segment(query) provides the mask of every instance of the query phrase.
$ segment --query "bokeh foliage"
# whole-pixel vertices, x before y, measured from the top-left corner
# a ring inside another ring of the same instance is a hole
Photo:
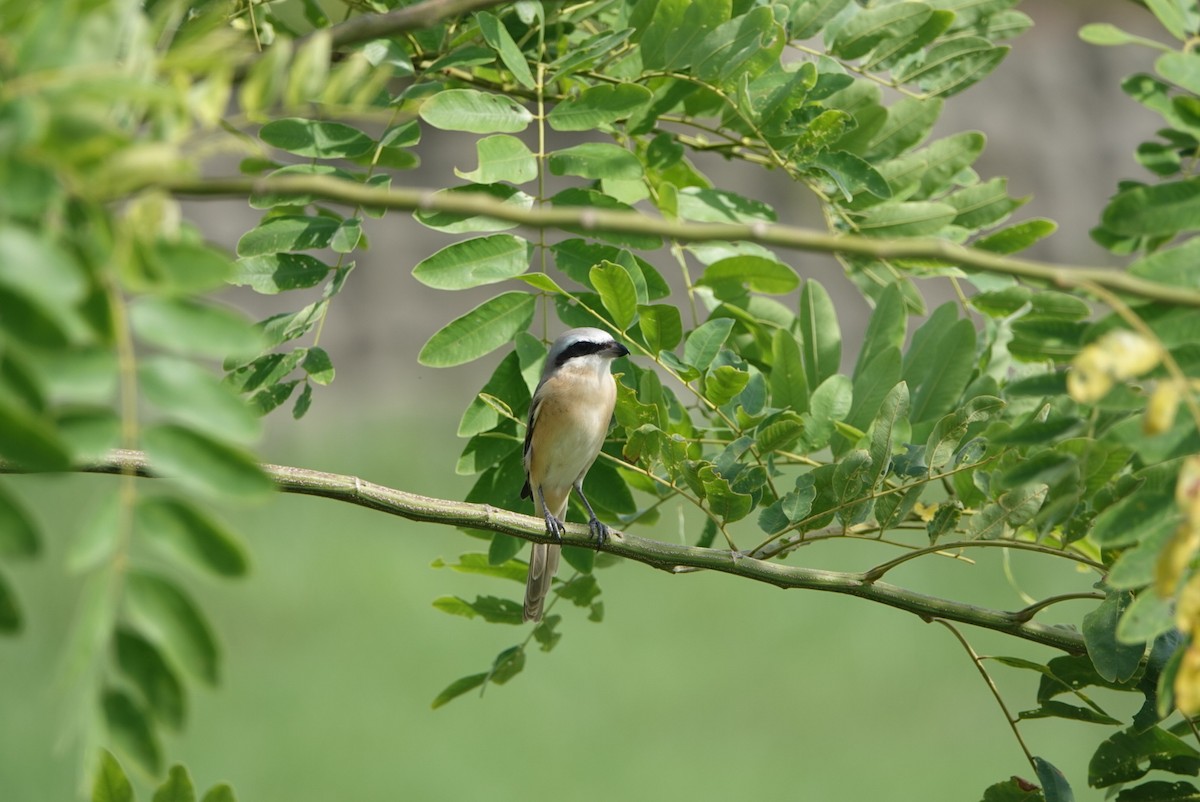
[[[904,561],[998,545],[1093,570],[1097,592],[1046,597],[1011,615],[1030,619],[1063,600],[1091,599],[1080,652],[1035,661],[997,656],[991,664],[1041,674],[1035,705],[1008,723],[1054,716],[1118,729],[1097,746],[1088,781],[1130,800],[1194,798],[1195,787],[1147,773],[1200,774],[1200,752],[1188,743],[1200,705],[1200,653],[1190,643],[1200,617],[1200,476],[1195,244],[1200,198],[1191,170],[1200,137],[1200,58],[1191,51],[1200,13],[1185,0],[1146,1],[1174,43],[1164,45],[1097,24],[1082,33],[1092,43],[1156,47],[1155,74],[1130,77],[1122,87],[1167,125],[1135,155],[1160,180],[1119,186],[1093,237],[1130,260],[1128,274],[1181,291],[1180,303],[1147,299],[1013,258],[981,271],[939,256],[938,241],[1008,258],[1054,232],[1051,220],[1008,221],[1024,201],[972,168],[986,142],[977,131],[930,138],[945,102],[987,76],[1030,22],[1012,0],[789,0],[598,0],[580,3],[420,4],[429,13],[396,21],[389,2],[348,3],[340,26],[320,2],[61,0],[34,5],[6,0],[0,10],[0,457],[9,471],[61,471],[105,460],[112,447],[143,450],[170,485],[146,486],[126,467],[109,504],[81,525],[67,561],[85,588],[68,664],[90,712],[79,733],[158,777],[166,765],[161,733],[186,726],[190,686],[219,684],[221,656],[210,624],[186,588],[189,571],[231,579],[248,573],[247,548],[212,508],[271,492],[251,450],[262,416],[286,405],[301,418],[336,372],[320,336],[386,202],[344,201],[363,186],[385,201],[437,130],[475,134],[474,158],[416,206],[414,222],[448,235],[446,247],[411,267],[418,281],[446,292],[496,285],[492,296],[429,336],[419,361],[440,368],[507,351],[461,417],[459,473],[479,477],[466,499],[520,511],[522,425],[550,338],[563,326],[604,326],[633,350],[620,372],[615,430],[586,484],[597,513],[622,530],[651,526],[681,504],[702,520],[690,542],[766,561],[807,554],[831,539],[871,540],[888,555],[865,567],[860,581],[875,582]],[[700,154],[719,154],[747,171],[777,170],[817,200],[830,232],[861,244],[851,253],[828,247],[873,308],[860,351],[844,355],[837,310],[821,281],[798,273],[793,256],[749,241],[693,236],[669,224],[736,223],[770,231],[778,216],[766,202],[715,184],[700,168]],[[262,216],[227,255],[184,218],[178,196],[204,193],[214,156],[234,153],[255,182],[243,196]],[[509,594],[437,598],[442,612],[519,625],[520,538],[469,531],[487,542],[445,568],[508,581]],[[561,607],[481,670],[450,683],[433,705],[519,675],[533,646],[548,653],[561,639]],[[598,572],[612,557],[574,547],[555,595],[597,622],[605,617]],[[22,499],[0,485],[0,556],[7,565],[38,554],[42,535]],[[987,789],[985,799],[1071,799],[1061,772],[1025,749],[1036,784],[1014,778]],[[292,310],[255,323],[210,295],[227,284],[299,297]],[[107,750],[92,764],[94,799],[131,798],[120,764]],[[1128,721],[1090,698],[1092,686],[1141,695],[1145,702]],[[19,601],[0,572],[0,629],[16,634],[24,621]],[[594,211],[641,212],[651,223],[640,230],[604,228]],[[155,799],[194,797],[185,769],[173,767]],[[927,309],[922,284],[950,282],[959,300]],[[532,229],[486,214],[506,208],[547,213]],[[930,243],[925,256],[888,258],[883,247],[898,240]],[[448,210],[439,198],[483,198],[483,214]],[[954,630],[986,678],[985,663]],[[233,798],[220,786],[204,799]]]

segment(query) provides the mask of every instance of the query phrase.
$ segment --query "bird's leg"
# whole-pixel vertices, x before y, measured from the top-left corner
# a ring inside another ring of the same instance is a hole
[[[539,486],[537,490],[538,495],[543,511],[547,534],[553,537],[557,540],[561,540],[565,530],[563,523],[555,517],[546,505],[542,488]]]
[[[608,538],[609,534],[609,529],[606,525],[599,521],[595,513],[583,492],[581,482],[575,482],[574,488],[582,501],[589,515],[589,530],[591,534],[596,540],[598,545],[602,546]]]

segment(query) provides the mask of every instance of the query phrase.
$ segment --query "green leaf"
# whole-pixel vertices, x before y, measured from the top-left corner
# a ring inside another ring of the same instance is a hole
[[[297,155],[321,159],[349,159],[363,154],[375,147],[375,142],[364,133],[350,126],[338,122],[309,120],[298,118],[281,118],[268,123],[259,130],[259,137],[268,144]]]
[[[887,181],[870,163],[855,155],[846,151],[823,151],[814,158],[812,163],[826,172],[835,182],[846,200],[850,201],[855,195],[864,190],[881,199],[891,199],[893,192]]]
[[[744,73],[754,77],[769,65],[776,63],[783,44],[783,31],[776,22],[771,7],[757,6],[747,13],[721,24],[707,34],[696,47],[691,72],[693,76],[703,81],[722,84]]]
[[[1008,780],[991,785],[984,791],[982,802],[1045,802],[1045,798],[1038,786],[1015,775]]]
[[[727,479],[719,474],[712,465],[706,465],[699,470],[699,477],[709,509],[727,524],[745,518],[753,508],[754,503],[751,495],[734,491]]]
[[[423,365],[434,367],[449,367],[473,361],[512,341],[518,333],[526,330],[532,321],[536,305],[536,295],[522,292],[505,292],[489,300],[448,324],[432,336],[419,353],[418,360]]]
[[[202,292],[220,287],[230,278],[233,270],[231,261],[225,253],[206,245],[183,240],[175,241],[157,239],[142,252],[147,271],[151,273],[158,289],[167,292],[181,294]]]
[[[446,704],[456,698],[484,684],[489,679],[489,672],[484,672],[463,677],[453,682],[440,692],[431,704],[431,709],[436,709]]]
[[[803,361],[809,387],[816,387],[838,371],[841,362],[842,340],[834,304],[824,287],[816,280],[810,279],[805,284],[800,294],[799,323]]]
[[[146,704],[157,720],[176,730],[182,729],[186,715],[186,695],[178,675],[154,645],[132,630],[121,628],[116,632],[115,647],[118,667],[128,680],[137,688]]]
[[[837,30],[830,47],[835,54],[846,59],[856,59],[865,55],[887,38],[905,38],[916,32],[930,17],[933,9],[921,2],[903,2],[859,11]]]
[[[329,246],[334,252],[344,254],[349,253],[356,249],[362,240],[361,219],[354,217],[350,217],[342,220],[331,238]]]
[[[1090,708],[1073,705],[1058,701],[1044,701],[1038,709],[1019,712],[1018,718],[1022,720],[1050,718],[1056,718],[1115,726],[1119,726],[1122,722],[1105,714],[1099,713]]]
[[[1129,644],[1121,642],[1116,636],[1118,621],[1132,603],[1134,597],[1130,592],[1108,592],[1104,601],[1094,610],[1084,616],[1082,629],[1088,653],[1098,674],[1111,682],[1123,683],[1133,677],[1139,667],[1145,648],[1145,644]]]
[[[1011,48],[1007,46],[995,46],[982,37],[967,36],[944,41],[929,50],[923,62],[911,70],[898,77],[904,83],[916,82],[926,94],[946,97],[961,92],[994,70],[1006,56]]]
[[[460,290],[500,282],[523,273],[528,269],[533,247],[523,238],[507,234],[495,234],[454,243],[418,263],[413,269],[413,277],[427,286],[444,290]]]
[[[1145,4],[1171,35],[1182,41],[1187,41],[1196,30],[1194,12],[1190,14],[1178,0],[1146,0]]]
[[[114,690],[105,690],[102,699],[102,709],[107,730],[113,744],[136,761],[151,774],[157,774],[161,769],[161,747],[151,724],[143,710],[125,693]]]
[[[1102,511],[1095,520],[1091,536],[1097,545],[1106,548],[1112,548],[1132,544],[1146,539],[1162,529],[1174,529],[1179,520],[1179,513],[1173,501],[1171,489],[1153,485],[1148,483],[1139,488],[1125,498]]]
[[[524,540],[502,533],[495,533],[492,538],[487,557],[488,563],[494,566],[506,565],[521,549],[524,545]],[[523,571],[522,575],[527,572]]]
[[[550,200],[553,207],[560,208],[584,208],[602,212],[606,211],[628,213],[635,212],[632,207],[596,190],[575,188],[570,188],[555,194]],[[580,225],[566,224],[560,226],[565,230],[581,235],[594,237],[618,244],[640,249],[651,250],[661,246],[661,238],[655,234],[636,232],[604,232],[588,226],[586,222]]]
[[[134,301],[131,308],[131,321],[135,333],[146,342],[177,352],[219,358],[245,356],[259,352],[262,343],[259,334],[244,316],[232,310],[189,299],[175,299],[144,296]]]
[[[15,634],[21,630],[23,623],[22,617],[15,593],[4,574],[0,571],[0,633],[9,634]]]
[[[0,558],[6,559],[33,558],[41,552],[41,538],[38,525],[26,506],[15,496],[8,491],[4,485],[0,483]]]
[[[536,83],[525,57],[506,28],[493,14],[483,11],[476,13],[476,19],[485,40],[498,54],[504,65],[519,83],[529,89],[535,89]]]
[[[323,216],[284,215],[267,219],[241,236],[237,245],[238,257],[250,257],[299,250],[314,250],[328,247],[340,225],[340,219]]]
[[[746,386],[750,379],[750,373],[729,365],[722,365],[708,371],[705,377],[704,389],[705,397],[718,406],[723,406],[735,398]]]
[[[661,68],[678,72],[687,68],[692,62],[697,46],[709,32],[730,19],[732,9],[729,0],[720,2],[694,3],[659,3],[656,9],[656,17],[642,39],[643,64],[648,68]],[[684,13],[681,20],[677,13],[660,18],[657,12],[663,8],[682,9]]]
[[[1152,281],[1195,290],[1200,289],[1200,272],[1194,268],[1200,258],[1200,238],[1192,238],[1176,247],[1157,251],[1129,264],[1128,273]]]
[[[427,227],[447,233],[458,233],[501,231],[517,227],[515,223],[484,215],[468,213],[417,210],[413,214],[414,219]],[[472,184],[437,191],[433,197],[480,196],[517,209],[530,209],[533,203],[533,198],[516,188],[505,184]]]
[[[231,577],[244,576],[248,571],[249,563],[246,547],[234,533],[182,499],[166,497],[140,498],[136,509],[135,518],[137,531],[178,558],[200,569],[209,571],[219,576]]]
[[[1144,45],[1158,49],[1167,49],[1164,45],[1156,41],[1129,33],[1109,23],[1091,23],[1083,26],[1079,32],[1080,38],[1087,43],[1099,46],[1110,46],[1132,44]]]
[[[1042,239],[1054,233],[1057,229],[1057,224],[1050,220],[1036,218],[1017,223],[972,243],[972,247],[1002,255],[1007,255],[1026,249]]]
[[[623,331],[631,325],[637,313],[637,294],[633,282],[625,268],[612,262],[605,261],[600,264],[592,267],[589,273],[590,282],[600,295],[604,308],[608,311],[617,327]]]
[[[805,39],[810,38],[825,29],[826,25],[848,5],[851,0],[803,0],[794,7],[790,21],[791,28],[790,32],[793,39]]]
[[[681,219],[696,222],[739,223],[751,224],[759,222],[775,222],[778,216],[768,204],[727,191],[691,186],[679,191],[677,198],[677,214]]]
[[[876,359],[878,354],[886,350],[894,349],[899,350],[903,344],[907,326],[907,311],[902,293],[898,285],[892,283],[880,296],[868,322],[864,337],[863,345],[856,363],[853,378],[857,381],[870,363]],[[889,388],[895,384],[893,381]]]
[[[470,618],[481,617],[489,623],[501,623],[517,625],[522,624],[522,606],[514,600],[490,596],[477,596],[473,603],[459,597],[440,597],[433,602],[434,608],[450,614]]]
[[[909,389],[907,384],[902,381],[890,390],[880,406],[880,411],[872,424],[869,452],[872,468],[872,474],[869,487],[875,487],[886,473],[891,462],[896,431],[909,415]]]
[[[1103,212],[1102,220],[1105,228],[1113,233],[1124,236],[1169,236],[1179,232],[1200,229],[1200,179],[1193,178],[1180,181],[1138,186],[1121,192],[1113,198]]]
[[[537,163],[532,152],[520,139],[506,134],[499,134],[478,139],[476,145],[478,168],[469,172],[463,172],[456,169],[455,174],[461,178],[479,184],[489,184],[504,181],[519,184],[531,181],[537,177]]]
[[[1116,633],[1117,641],[1128,644],[1143,644],[1150,641],[1171,629],[1174,624],[1171,599],[1160,597],[1154,587],[1148,587],[1139,593],[1134,601],[1120,618]]]
[[[553,152],[549,156],[548,164],[553,175],[570,175],[599,180],[632,180],[641,178],[643,174],[641,163],[637,156],[628,150],[612,143],[585,143]]]
[[[263,497],[274,489],[273,481],[261,470],[251,454],[233,446],[220,442],[196,430],[175,424],[161,424],[147,429],[143,434],[144,444],[154,473],[179,480],[184,486],[212,495],[250,499]]]
[[[557,131],[590,131],[619,120],[626,119],[651,101],[652,97],[650,90],[640,85],[629,83],[614,84],[603,84],[586,89],[578,97],[565,99],[550,111],[547,120],[551,128]]]
[[[1045,484],[1032,484],[1021,486],[1008,491],[986,506],[972,518],[967,532],[971,538],[984,539],[998,539],[1031,520],[1041,507],[1047,496],[1048,488]]]
[[[249,286],[257,292],[264,294],[276,294],[283,291],[314,287],[327,276],[330,268],[316,258],[304,254],[282,253],[273,253],[237,259],[233,273],[229,280],[234,285]]]
[[[1153,727],[1142,732],[1123,731],[1116,733],[1098,747],[1090,760],[1088,770],[1088,783],[1093,787],[1102,788],[1139,779],[1153,769],[1194,775],[1200,772],[1200,753],[1176,736],[1158,727]]]
[[[529,111],[507,96],[487,93],[472,89],[444,89],[425,100],[418,111],[421,119],[436,128],[451,131],[462,131],[481,134],[500,133],[514,133],[524,130],[534,118]]]
[[[954,206],[943,202],[911,201],[883,204],[872,208],[862,213],[857,226],[859,233],[865,236],[884,238],[917,237],[934,235],[953,222],[958,213]]]
[[[1160,76],[1193,94],[1200,94],[1200,58],[1193,52],[1177,52],[1173,51],[1165,53],[1159,57],[1155,63],[1155,69]]]
[[[193,601],[173,582],[161,576],[141,571],[131,571],[127,576],[125,600],[131,620],[147,638],[162,648],[172,660],[193,676],[211,687],[218,683],[219,653],[211,628]]]
[[[845,375],[835,374],[824,381],[812,392],[809,411],[802,416],[805,426],[801,444],[805,452],[815,451],[828,445],[835,429],[835,422],[844,420],[852,408],[852,383]]]
[[[528,568],[524,563],[513,560],[509,560],[501,564],[496,564],[491,561],[490,550],[488,555],[476,553],[469,553],[460,555],[458,563],[448,564],[439,559],[431,565],[435,568],[447,567],[454,571],[469,574],[476,574],[509,580],[523,585],[527,579]],[[510,538],[518,541],[519,545],[524,543],[519,538]]]
[[[800,280],[794,269],[787,265],[773,259],[754,255],[741,255],[721,259],[708,266],[702,276],[696,283],[717,288],[731,283],[739,286],[745,284],[753,291],[770,294],[782,295],[793,291],[799,286]]]
[[[957,209],[958,213],[952,224],[972,230],[989,227],[999,223],[1028,200],[1028,198],[1014,199],[1009,196],[1007,190],[1007,178],[996,178],[960,190],[947,197],[945,201]]]
[[[175,358],[157,357],[142,362],[138,372],[141,388],[147,399],[170,417],[214,436],[247,443],[259,437],[261,427],[257,415],[233,389],[207,370],[191,362]]]
[[[1073,793],[1064,775],[1052,764],[1040,757],[1034,757],[1034,766],[1045,797],[1046,802],[1074,802]]]
[[[176,764],[169,769],[168,776],[155,792],[151,802],[195,802],[195,791],[190,777],[186,769],[181,765]]]
[[[678,308],[669,304],[661,304],[647,305],[639,304],[637,308],[640,328],[646,343],[653,354],[663,350],[672,351],[682,339],[683,330],[681,317]]]
[[[326,351],[318,346],[309,349],[302,363],[302,367],[310,380],[319,385],[326,386],[331,383],[335,375],[335,371],[330,358]]]
[[[902,376],[912,389],[912,404],[911,419],[914,424],[935,420],[954,408],[975,371],[975,329],[970,320],[957,318],[957,305],[947,302],[936,310],[925,323],[914,332],[911,345],[904,358]]]
[[[14,403],[5,395],[0,395],[0,456],[30,470],[66,470],[71,464],[71,455],[52,424],[43,418],[29,412],[25,406]]]
[[[693,367],[702,371],[707,369],[724,344],[735,324],[732,318],[717,318],[709,321],[698,327],[689,334],[684,347],[684,361]]]
[[[780,328],[773,334],[771,352],[772,366],[769,381],[772,406],[782,409],[789,409],[801,414],[809,409],[809,390],[808,377],[801,357],[801,347],[794,335]]]
[[[91,802],[134,802],[134,792],[131,784],[120,764],[112,754],[106,749],[100,749],[99,764],[93,781]]]

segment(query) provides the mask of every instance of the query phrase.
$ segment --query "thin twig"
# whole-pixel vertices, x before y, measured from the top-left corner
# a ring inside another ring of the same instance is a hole
[[[957,628],[947,621],[940,619],[934,619],[935,622],[944,626],[950,631],[968,653],[974,665],[981,675],[1002,711],[1006,721],[1030,764],[1036,775],[1037,767],[1033,756],[1020,733],[1018,726],[1019,719],[1014,718],[1010,712],[991,676],[983,665],[982,659]]]

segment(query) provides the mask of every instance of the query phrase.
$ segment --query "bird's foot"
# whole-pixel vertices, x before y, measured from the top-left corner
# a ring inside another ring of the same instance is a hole
[[[609,537],[610,531],[608,527],[594,517],[589,522],[589,530],[592,536],[596,541],[598,546],[603,546],[607,541]]]
[[[547,534],[557,540],[561,541],[565,530],[564,524],[552,514],[548,512],[544,515]]]

